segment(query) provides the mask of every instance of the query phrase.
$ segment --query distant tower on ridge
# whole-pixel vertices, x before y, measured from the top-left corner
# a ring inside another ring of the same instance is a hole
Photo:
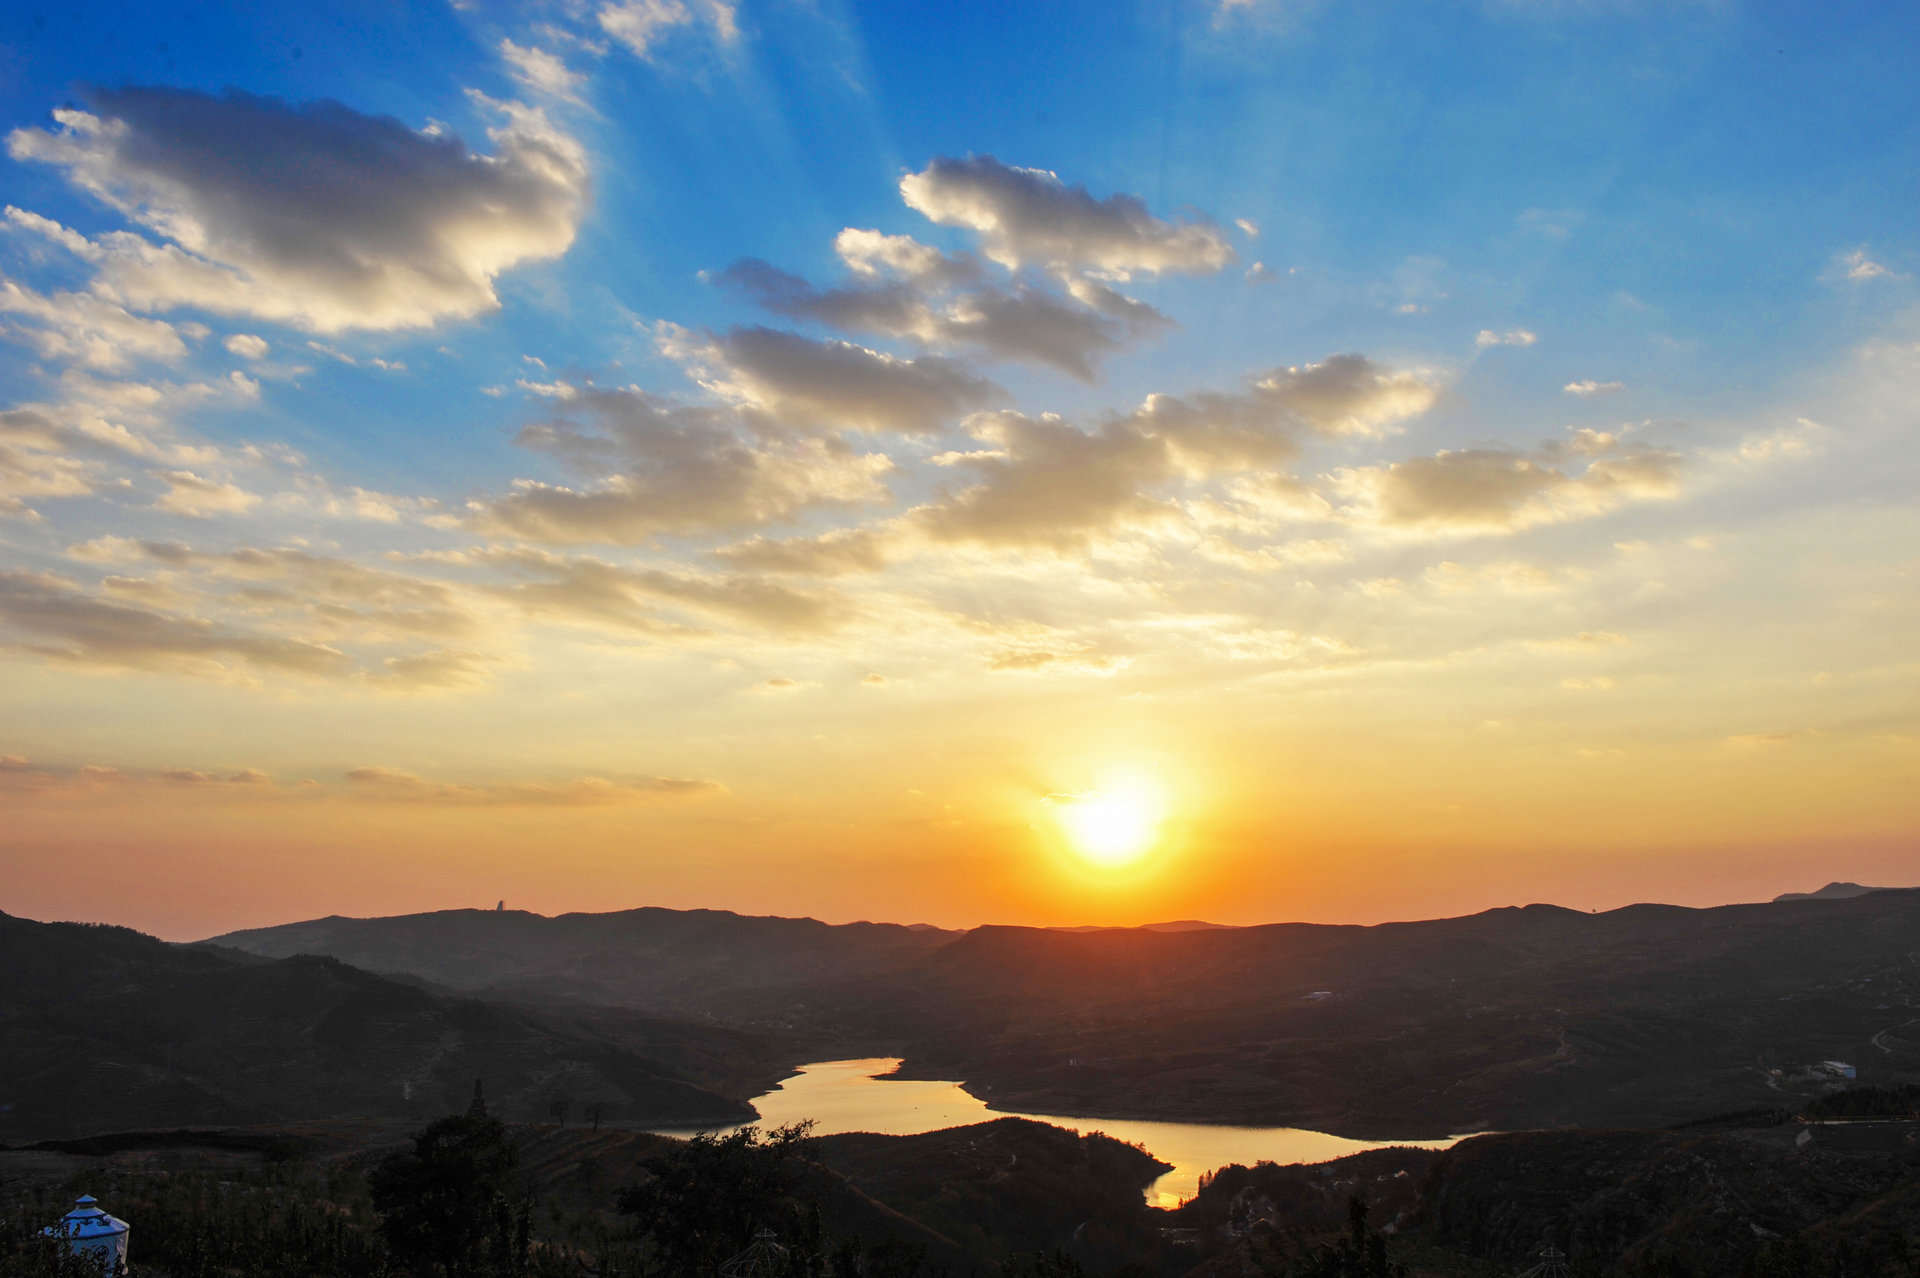
[[[473,1096],[467,1111],[467,1117],[487,1117],[487,1106],[483,1095],[482,1080],[476,1077],[474,1087]]]
[[[496,904],[496,912],[504,912],[504,900],[502,899]]]

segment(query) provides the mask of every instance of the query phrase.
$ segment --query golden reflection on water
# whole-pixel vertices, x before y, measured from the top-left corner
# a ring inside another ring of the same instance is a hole
[[[860,1131],[905,1136],[1014,1115],[1084,1132],[1097,1131],[1143,1147],[1174,1167],[1148,1187],[1148,1202],[1171,1208],[1197,1193],[1200,1175],[1231,1163],[1313,1163],[1392,1144],[1445,1149],[1454,1139],[1422,1141],[1365,1141],[1288,1127],[1253,1127],[1116,1119],[1095,1119],[994,1111],[953,1082],[886,1078],[901,1062],[899,1058],[869,1058],[812,1063],[753,1103],[766,1127],[812,1118],[817,1135]]]

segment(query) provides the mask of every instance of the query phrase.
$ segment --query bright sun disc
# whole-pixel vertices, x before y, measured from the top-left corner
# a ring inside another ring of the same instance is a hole
[[[1157,839],[1163,810],[1157,795],[1144,788],[1127,787],[1078,795],[1061,805],[1060,821],[1073,848],[1085,859],[1101,866],[1118,866],[1132,862],[1149,850]]]

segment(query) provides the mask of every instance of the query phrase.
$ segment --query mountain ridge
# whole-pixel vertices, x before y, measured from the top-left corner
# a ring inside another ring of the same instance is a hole
[[[0,1139],[67,1137],[101,1129],[371,1116],[430,1117],[464,1107],[476,1077],[487,1078],[491,1103],[508,1115],[539,1117],[561,1096],[629,1121],[732,1122],[753,1116],[741,1098],[706,1087],[697,1072],[642,1056],[631,1045],[651,1043],[690,1063],[704,1050],[735,1058],[762,1058],[761,1073],[777,1073],[763,1045],[735,1031],[655,1022],[600,1036],[569,1022],[567,1009],[533,1010],[425,989],[316,954],[270,960],[224,947],[174,945],[123,927],[30,921],[0,912],[0,1104]]]
[[[1366,925],[1295,923],[1174,931],[1124,927],[1086,931],[995,925],[938,934],[890,926],[648,910],[505,923],[489,936],[484,911],[276,929],[215,938],[274,955],[311,943],[370,969],[404,969],[488,996],[533,1002],[567,997],[805,1040],[814,1058],[902,1055],[902,1077],[954,1079],[1001,1111],[1310,1127],[1370,1138],[1427,1137],[1472,1130],[1592,1124],[1662,1124],[1774,1102],[1809,1061],[1848,1060],[1879,1082],[1920,1081],[1920,1041],[1907,1037],[1920,991],[1920,890],[1900,888],[1851,897],[1694,908],[1645,902],[1598,914],[1538,903],[1447,918]],[[517,948],[512,936],[531,927],[540,943]],[[445,943],[450,928],[470,942],[468,951]]]

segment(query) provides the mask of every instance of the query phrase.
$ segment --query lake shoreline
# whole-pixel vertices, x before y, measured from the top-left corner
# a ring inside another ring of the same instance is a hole
[[[1171,1208],[1197,1193],[1200,1177],[1234,1163],[1315,1163],[1382,1147],[1446,1148],[1462,1137],[1366,1139],[1283,1125],[1222,1124],[1106,1115],[1079,1115],[999,1109],[967,1086],[948,1080],[908,1076],[899,1057],[868,1057],[808,1063],[751,1102],[763,1128],[811,1118],[817,1135],[869,1132],[885,1135],[912,1135],[1010,1118],[1051,1125],[1088,1134],[1096,1131],[1144,1149],[1169,1167],[1146,1191],[1149,1202]],[[655,1128],[662,1134],[691,1134]],[[717,1131],[739,1130],[740,1124]]]

